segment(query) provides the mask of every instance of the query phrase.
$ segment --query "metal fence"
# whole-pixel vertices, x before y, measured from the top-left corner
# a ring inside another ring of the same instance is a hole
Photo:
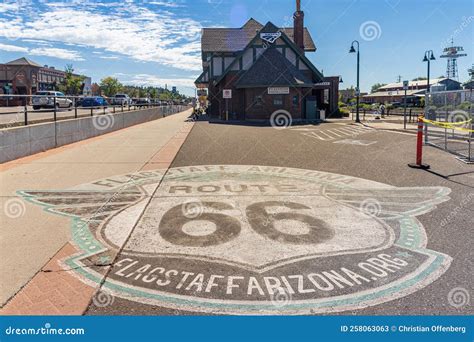
[[[149,99],[121,100],[94,97],[72,96],[30,95],[0,95],[0,128],[5,128],[45,122],[99,115],[110,114],[143,109],[159,107],[160,112],[165,116],[176,112],[176,107],[185,105],[180,103],[169,101],[162,101]]]
[[[473,130],[474,128],[474,93],[470,90],[459,90],[457,91],[449,91],[431,92],[426,96],[425,105],[425,118],[435,122],[434,124],[425,124],[425,143],[442,149],[457,156],[462,160],[470,163],[474,162]]]

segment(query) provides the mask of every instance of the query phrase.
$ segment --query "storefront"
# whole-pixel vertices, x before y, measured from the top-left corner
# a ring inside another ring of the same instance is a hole
[[[63,83],[66,77],[66,72],[49,66],[43,66],[23,57],[0,65],[0,95],[5,95],[9,94],[16,95],[34,95],[37,91],[54,90],[58,90],[59,85]],[[11,105],[23,104],[24,99],[11,97],[7,99],[6,98],[0,99],[2,105]],[[85,77],[84,81],[84,94],[90,93],[91,81],[90,77]]]
[[[202,50],[203,72],[194,83],[199,88],[208,88],[208,113],[213,120],[268,121],[275,111],[287,111],[294,121],[317,121],[325,117],[339,115],[338,106],[338,95],[339,77],[325,77],[311,62],[306,56],[306,52],[314,52],[316,48],[309,32],[304,26],[304,13],[301,11],[297,0],[297,9],[294,15],[294,26],[290,28],[279,28],[269,21],[265,26],[252,18],[239,29],[215,28],[203,29]]]

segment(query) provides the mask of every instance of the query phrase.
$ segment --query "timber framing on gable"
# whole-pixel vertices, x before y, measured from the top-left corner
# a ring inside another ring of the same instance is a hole
[[[275,46],[280,47],[284,50],[282,52],[285,57],[287,56],[286,49],[291,49],[295,53],[297,66],[299,66],[300,59],[315,75],[319,80],[324,78],[323,74],[319,71],[296,45],[289,39],[284,31],[279,29],[272,22],[268,22],[261,30],[257,32],[255,36],[247,45],[236,57],[228,67],[224,69],[221,75],[213,82],[216,87],[225,77],[232,69],[235,64],[239,62],[239,70],[242,71],[241,65],[242,63],[241,59],[247,50],[252,49],[253,51],[253,64],[258,59],[256,55],[256,47],[262,47],[263,45],[255,43],[260,39],[260,32],[281,32],[280,38],[287,44]]]

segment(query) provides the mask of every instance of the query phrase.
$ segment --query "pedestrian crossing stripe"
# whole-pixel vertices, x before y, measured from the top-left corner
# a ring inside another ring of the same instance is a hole
[[[340,138],[353,137],[362,134],[369,133],[375,131],[373,128],[364,126],[340,125],[342,127],[326,129],[308,128],[301,128],[297,127],[292,130],[304,132],[303,135],[323,141],[330,141],[335,140]]]

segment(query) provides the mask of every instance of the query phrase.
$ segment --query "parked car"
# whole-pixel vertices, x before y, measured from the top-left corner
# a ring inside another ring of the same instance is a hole
[[[75,107],[81,107],[82,105],[82,101],[83,101],[85,97],[83,96],[79,97],[75,98],[75,99],[74,103]]]
[[[86,97],[82,99],[81,104],[82,107],[107,107],[108,105],[108,101],[107,103],[106,99],[101,96],[94,96],[92,97]]]
[[[136,100],[135,98],[134,104],[138,106],[145,106],[151,104],[151,100],[148,98],[137,98]]]
[[[116,94],[112,99],[111,104],[114,105],[128,105],[132,104],[132,101],[130,97],[126,94]]]
[[[33,109],[36,110],[43,108],[67,108],[71,109],[73,105],[73,101],[65,96],[62,92],[54,91],[38,91],[32,99]]]

